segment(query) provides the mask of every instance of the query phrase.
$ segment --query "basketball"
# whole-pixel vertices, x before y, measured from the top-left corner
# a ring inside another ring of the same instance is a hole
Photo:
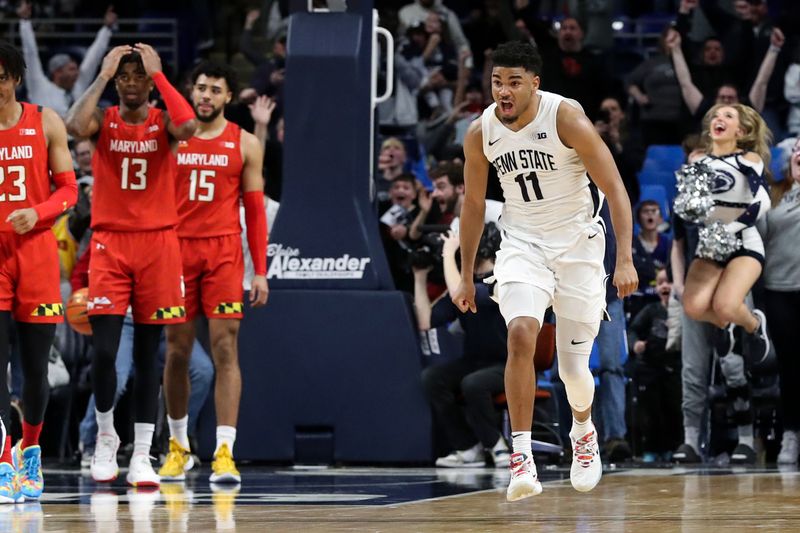
[[[71,295],[66,308],[66,318],[71,327],[77,332],[84,335],[92,335],[91,327],[89,320],[87,307],[88,299],[88,288],[84,287],[76,291]]]

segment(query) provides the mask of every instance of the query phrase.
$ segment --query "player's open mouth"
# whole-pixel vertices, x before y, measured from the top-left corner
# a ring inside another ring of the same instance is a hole
[[[513,109],[513,103],[509,102],[501,101],[500,103],[500,107],[502,112],[507,113],[511,112]]]
[[[713,126],[713,132],[718,135],[722,133],[726,130],[726,126],[722,123],[718,123]]]

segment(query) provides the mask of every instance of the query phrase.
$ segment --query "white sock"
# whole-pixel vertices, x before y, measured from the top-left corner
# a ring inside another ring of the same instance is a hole
[[[215,455],[223,444],[227,444],[232,455],[233,452],[233,448],[236,437],[236,428],[232,426],[219,425],[216,430],[216,442]]]
[[[142,454],[149,456],[152,443],[152,439],[154,432],[155,425],[147,423],[134,423],[134,446],[133,455]]]
[[[519,432],[512,432],[512,448],[515,453],[522,453],[530,457],[532,456],[531,443],[531,431],[521,431]]]
[[[743,444],[748,446],[752,449],[754,449],[754,444],[753,429],[752,425],[746,425],[738,426],[738,440],[739,444]]]
[[[181,446],[189,451],[190,447],[188,436],[188,415],[187,415],[179,419],[174,419],[168,416],[168,423],[170,434]]]
[[[583,436],[593,429],[591,417],[587,418],[587,420],[580,422],[573,417],[572,426],[570,433],[570,437],[577,439]]]
[[[114,434],[115,436],[116,432],[114,426],[114,422],[113,409],[106,412],[101,412],[96,409],[96,419],[98,426],[98,433]]]
[[[691,446],[695,452],[699,452],[699,436],[700,432],[699,428],[688,426],[684,430],[685,436],[684,443]]]

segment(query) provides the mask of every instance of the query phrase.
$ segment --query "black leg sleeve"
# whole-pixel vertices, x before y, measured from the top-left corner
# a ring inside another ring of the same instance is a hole
[[[160,373],[157,354],[163,325],[141,324],[134,324],[134,364],[135,368],[134,389],[136,408],[136,422],[143,423],[155,423],[158,409],[158,393],[160,385]]]
[[[20,343],[21,363],[24,380],[22,392],[23,408],[23,417],[26,422],[32,425],[37,425],[42,422],[49,397],[48,370],[49,354],[55,337],[56,325],[18,322],[17,326]]]
[[[119,346],[124,317],[120,315],[100,315],[89,317],[92,328],[93,355],[91,373],[93,390],[95,397],[97,410],[101,412],[108,412],[113,408],[114,404],[117,377],[115,367],[116,356]]]

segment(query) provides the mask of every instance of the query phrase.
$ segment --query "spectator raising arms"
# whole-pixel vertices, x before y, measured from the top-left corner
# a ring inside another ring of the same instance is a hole
[[[32,3],[24,0],[16,12],[21,19],[19,28],[24,58],[27,65],[25,80],[29,102],[51,108],[63,118],[71,106],[84,92],[92,82],[110,41],[113,27],[117,21],[117,15],[110,5],[105,14],[103,27],[99,30],[94,41],[87,51],[79,67],[69,54],[60,53],[53,55],[48,62],[46,75],[43,68],[31,19]]]

